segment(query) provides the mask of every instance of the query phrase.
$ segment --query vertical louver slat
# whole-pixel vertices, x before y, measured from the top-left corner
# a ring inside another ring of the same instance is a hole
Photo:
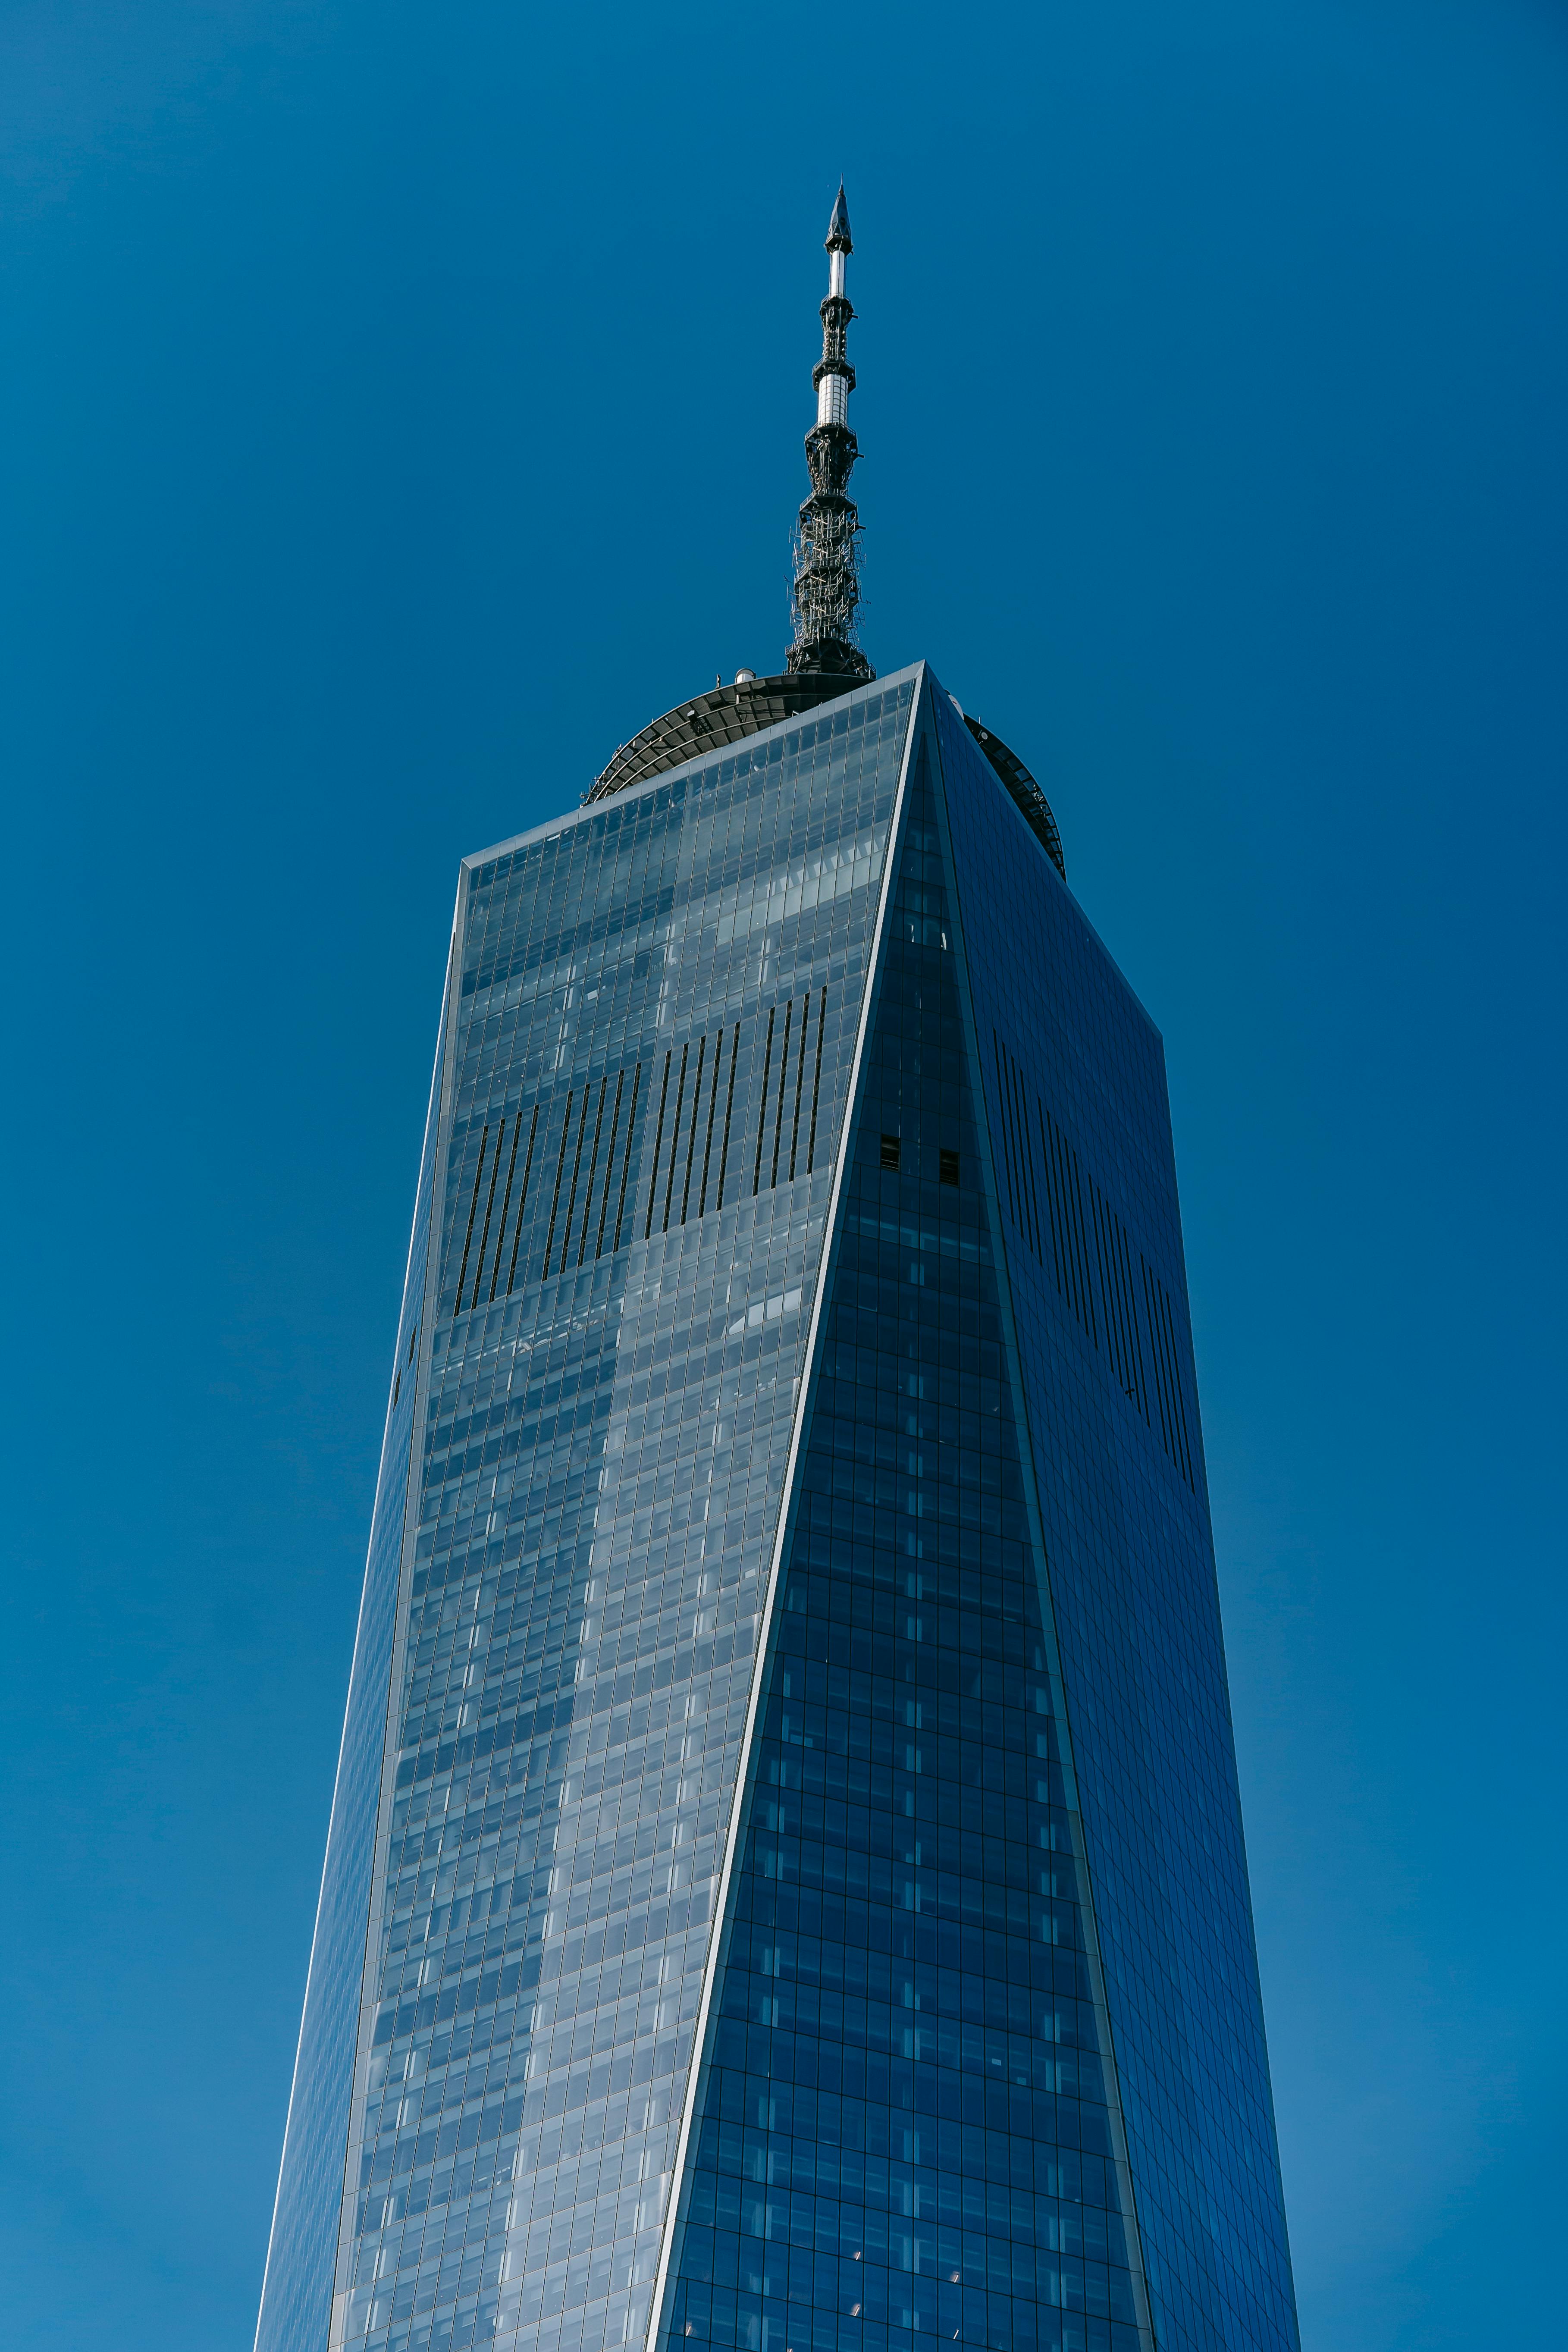
[[[626,1134],[623,1155],[621,1180],[613,1248],[619,1251],[625,1213],[627,1184],[638,1105],[642,1066],[640,1062],[635,1067],[631,1104],[628,1112]]]
[[[455,1312],[459,1312],[470,1255],[473,1231],[480,1189],[484,1172],[489,1130],[488,1122],[482,1130],[480,1148],[469,1210],[462,1259],[457,1287]]]
[[[1147,1421],[1148,1416],[1137,1324],[1126,1261],[1126,1237],[1119,1217],[1091,1178],[1090,1190],[1104,1319],[1119,1386]]]
[[[789,1180],[794,1182],[796,1173],[806,1054],[810,1024],[811,1001],[809,992],[803,1001],[803,1007],[791,1132],[791,1143],[789,1161]]]
[[[680,1129],[689,1050],[689,1040],[682,1047],[676,1098],[670,1130],[670,1149],[668,1165],[661,1231],[668,1232],[673,1195],[673,1186],[679,1150]]]
[[[1155,1369],[1155,1385],[1165,1452],[1189,1485],[1194,1486],[1187,1433],[1173,1325],[1169,1298],[1160,1279],[1141,1253],[1140,1263]]]
[[[1043,1234],[1044,1225],[1040,1203],[1040,1179],[1032,1145],[1027,1100],[1020,1071],[1018,1099],[1018,1125],[1029,1173],[1028,1183],[1031,1219],[1036,1256],[1043,1265],[1045,1261]]]
[[[1027,1213],[1026,1169],[1029,1158],[1028,1140],[1017,1117],[1017,1097],[1013,1076],[1012,1056],[1003,1048],[999,1068],[999,1078],[1003,1097],[1003,1118],[1008,1143],[1014,1200],[1013,1221],[1025,1238],[1032,1244]]]
[[[1081,1173],[1077,1151],[1063,1139],[1067,1153],[1071,1210],[1071,1230],[1076,1247],[1081,1310],[1086,1330],[1098,1349],[1100,1342],[1090,1277],[1090,1265],[1083,1205]]]
[[[595,1240],[595,1260],[603,1255],[605,1231],[614,1179],[616,1148],[619,1127],[626,1073],[624,1069],[617,1074],[610,1136],[606,1149],[605,1177],[602,1193],[600,1213]]]
[[[494,1265],[487,1303],[493,1303],[496,1295],[505,1242],[522,1122],[521,1110],[513,1123],[506,1185],[498,1228]],[[481,1255],[480,1283],[483,1276],[483,1259]]]
[[[1037,1101],[1037,1113],[1041,1139],[1044,1174],[1052,1246],[1052,1263],[1058,1291],[1065,1298],[1068,1294],[1068,1278],[1064,1240],[1062,1210],[1058,1199],[1055,1160],[1050,1147],[1048,1116],[1043,1106]]]
[[[1088,1337],[1098,1347],[1098,1330],[1089,1286],[1088,1252],[1084,1228],[1081,1184],[1077,1153],[1061,1129],[1050,1121],[1058,1172],[1059,1188],[1064,1207],[1064,1233],[1074,1309]]]
[[[721,1028],[717,1035],[705,1137],[704,1152],[698,1212],[700,1220],[706,1213],[714,1128],[721,1079],[725,1039],[725,1032]]]
[[[503,1117],[498,1129],[494,1158],[491,1166],[483,1227],[481,1233],[473,1297],[469,1302],[470,1307],[477,1306],[482,1280],[496,1190],[508,1120]],[[459,1284],[458,1303],[459,1312],[461,1307],[461,1287]]]
[[[658,1117],[657,1124],[644,1239],[650,1237],[657,1192],[659,1164],[665,1124],[672,1053],[667,1050],[664,1062]]]
[[[1082,1318],[1077,1289],[1077,1269],[1071,1233],[1071,1216],[1065,1162],[1064,1138],[1048,1112],[1042,1111],[1043,1132],[1053,1224],[1058,1288],[1081,1324]]]
[[[567,1205],[563,1242],[558,1271],[564,1271],[570,1249],[571,1235],[592,1087],[586,1084],[583,1089]],[[546,1273],[549,1268],[549,1250],[547,1246],[546,1256]]]
[[[1119,1217],[1113,1227],[1113,1261],[1118,1271],[1119,1294],[1124,1323],[1128,1332],[1136,1389],[1135,1401],[1146,1423],[1152,1423],[1149,1402],[1147,1377],[1140,1338],[1134,1286],[1131,1262],[1131,1244]]]
[[[567,1096],[562,1128],[550,1215],[541,1274],[541,1279],[548,1276],[558,1215],[562,1180],[570,1135],[572,1111],[576,1091],[570,1090]]]
[[[1037,1096],[1031,1121],[1026,1072],[994,1029],[999,1176],[1010,1221],[1040,1262],[1051,1265],[1059,1294],[1091,1343],[1100,1349],[1101,1329],[1118,1385],[1152,1431],[1157,1422],[1163,1448],[1181,1476],[1196,1491],[1173,1305],[1164,1285],[1140,1251],[1138,1277],[1131,1267],[1132,1250],[1122,1221],[1067,1135]],[[1051,1259],[1044,1258],[1042,1226],[1049,1223]],[[1144,1334],[1152,1371],[1152,1406],[1145,1361]],[[1041,1216],[1038,1193],[1043,1183],[1047,1215]],[[1033,1147],[1037,1128],[1041,1149],[1037,1160]]]
[[[683,1226],[688,1221],[696,1143],[701,1106],[707,1041],[706,1034],[699,1040],[699,1052],[693,1088],[691,1117],[688,1139],[680,1213],[680,1223]]]
[[[728,1157],[730,1146],[738,1054],[740,1025],[737,1021],[733,1031],[720,1166],[716,1206],[721,1210],[723,1204]]]
[[[1020,1224],[1037,1257],[1043,1262],[1037,1198],[1037,1177],[1029,1129],[1025,1082],[1022,1068],[1009,1053],[1005,1055],[1009,1087],[1009,1116],[1019,1167],[1019,1193],[1024,1214]]]
[[[1097,1186],[1091,1186],[1091,1207],[1108,1343],[1118,1383],[1125,1396],[1133,1395],[1125,1336],[1113,1276],[1108,1220],[1110,1213]]]
[[[536,1105],[532,1110],[521,1191],[515,1222],[507,1289],[509,1297],[514,1289],[518,1257],[529,1193],[530,1181],[541,1108]]]
[[[779,1076],[770,1179],[771,1188],[776,1188],[777,1182],[784,1104],[787,1087],[794,999],[786,1002],[784,1034],[780,1052]]]
[[[1026,1171],[1028,1159],[1027,1139],[1020,1129],[1017,1114],[1017,1094],[1011,1055],[1004,1048],[999,1061],[999,1083],[1002,1097],[1002,1121],[1010,1158],[1014,1194],[1013,1222],[1027,1245],[1034,1246],[1028,1223]]]
[[[994,1048],[996,1074],[996,1088],[1003,1153],[1004,1172],[1006,1185],[1008,1215],[1015,1227],[1018,1224],[1012,1140],[1006,1118],[1005,1081],[1003,1072],[1003,1049],[998,1034],[994,1030]]]
[[[580,1266],[584,1259],[592,1213],[595,1186],[603,1131],[604,1110],[608,1090],[608,1077],[607,1073],[601,1081],[595,1117],[595,1129],[585,1190],[581,1233],[576,1263]],[[570,1225],[569,1222],[567,1248],[570,1249]]]
[[[764,1145],[774,1025],[776,1008],[770,1009],[764,1058],[752,1190],[753,1197],[758,1196]]]

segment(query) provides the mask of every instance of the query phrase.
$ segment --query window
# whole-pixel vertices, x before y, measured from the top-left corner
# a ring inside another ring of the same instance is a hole
[[[900,1168],[900,1144],[899,1136],[883,1133],[880,1139],[880,1165],[883,1170],[896,1171]]]
[[[940,1152],[940,1182],[957,1187],[960,1181],[960,1155],[956,1150],[942,1149]]]

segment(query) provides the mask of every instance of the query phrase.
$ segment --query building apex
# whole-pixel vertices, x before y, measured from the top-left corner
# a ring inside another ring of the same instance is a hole
[[[839,250],[847,253],[853,250],[844,184],[841,180],[825,245],[828,251]]]

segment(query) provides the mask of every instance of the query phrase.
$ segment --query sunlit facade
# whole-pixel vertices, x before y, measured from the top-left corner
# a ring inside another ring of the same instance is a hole
[[[918,665],[464,862],[356,1654],[259,2330],[258,2352],[600,2351],[921,2352],[921,2346],[1289,2351],[1296,2339],[1238,1812],[1160,1040],[953,702]]]

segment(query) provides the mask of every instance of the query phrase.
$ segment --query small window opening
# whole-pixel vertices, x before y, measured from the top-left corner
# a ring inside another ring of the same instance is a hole
[[[940,1181],[943,1184],[957,1187],[960,1182],[960,1154],[955,1150],[942,1148],[940,1154]]]
[[[880,1139],[880,1165],[883,1170],[896,1171],[900,1168],[900,1142],[899,1136],[883,1133]]]
[[[395,1384],[393,1399],[393,1405],[395,1410],[399,1399],[401,1380],[401,1369],[399,1369],[395,1377]]]
[[[418,1336],[418,1328],[416,1324],[410,1335],[407,1361],[412,1362]]]

